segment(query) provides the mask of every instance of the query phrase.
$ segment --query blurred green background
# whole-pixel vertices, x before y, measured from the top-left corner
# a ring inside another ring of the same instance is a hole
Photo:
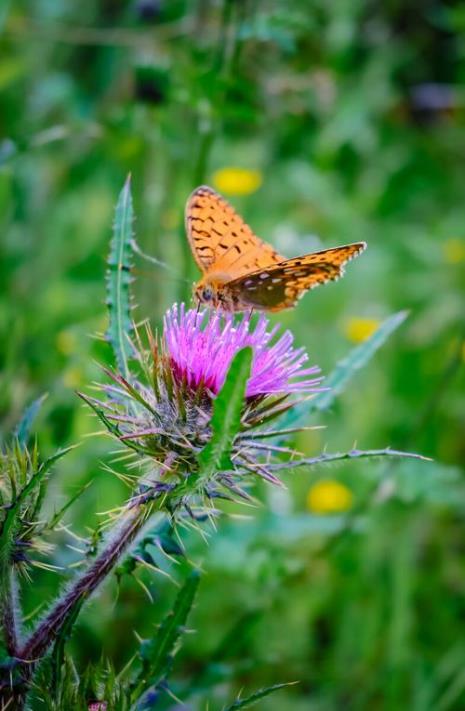
[[[187,556],[205,570],[190,633],[176,664],[176,689],[191,709],[218,709],[237,692],[283,681],[301,682],[256,705],[262,710],[409,709],[465,709],[465,488],[464,484],[465,360],[465,3],[428,0],[374,2],[358,0],[273,1],[93,0],[4,0],[0,5],[0,352],[1,356],[0,417],[5,432],[10,431],[31,399],[49,392],[37,425],[42,452],[79,441],[81,445],[56,469],[51,509],[87,481],[93,482],[67,519],[76,534],[85,538],[104,512],[125,500],[125,487],[104,469],[113,447],[106,438],[89,436],[99,428],[74,393],[103,378],[98,363],[110,362],[109,347],[95,336],[106,329],[104,273],[115,203],[127,173],[132,172],[138,242],[143,250],[168,264],[168,270],[138,259],[134,287],[137,319],[150,318],[155,326],[173,300],[188,299],[196,272],[184,235],[183,212],[186,196],[200,183],[211,184],[231,201],[258,234],[289,256],[363,239],[369,250],[348,268],[345,279],[307,295],[295,310],[278,316],[326,373],[389,314],[407,308],[410,317],[328,413],[311,423],[328,426],[299,437],[298,447],[307,453],[390,446],[430,455],[435,463],[359,464],[287,475],[285,491],[256,490],[265,503],[259,510],[233,509],[244,518],[222,520],[207,544],[197,535],[186,536]],[[84,611],[71,645],[81,668],[105,654],[120,668],[131,658],[137,635],[149,634],[174,597],[173,582],[141,570],[139,580],[153,592],[153,604],[133,577],[109,583]],[[24,587],[25,603],[31,614],[49,601],[58,584],[57,575],[39,569]],[[52,562],[65,567],[79,559],[63,538]]]

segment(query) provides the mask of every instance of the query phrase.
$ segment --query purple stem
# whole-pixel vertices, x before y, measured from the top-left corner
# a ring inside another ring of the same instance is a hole
[[[69,613],[80,603],[91,595],[110,572],[144,524],[150,512],[151,507],[135,506],[126,510],[118,527],[103,550],[97,557],[89,569],[80,576],[56,604],[18,651],[16,655],[18,659],[25,663],[30,675],[35,662],[46,652],[62,629],[66,622]]]

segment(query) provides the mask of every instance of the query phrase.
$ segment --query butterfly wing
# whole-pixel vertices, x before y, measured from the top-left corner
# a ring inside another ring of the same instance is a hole
[[[263,310],[272,310],[276,311],[294,306],[296,302],[306,291],[326,282],[338,279],[344,272],[345,263],[361,253],[366,248],[366,243],[359,242],[314,253],[290,259],[271,265],[265,269],[260,269],[227,283],[227,287],[239,297],[241,303]]]
[[[215,272],[227,274],[233,279],[272,264],[277,264],[285,259],[271,247],[258,238],[224,198],[207,186],[199,186],[191,195],[187,202],[185,217],[187,235],[195,261],[204,274]]]

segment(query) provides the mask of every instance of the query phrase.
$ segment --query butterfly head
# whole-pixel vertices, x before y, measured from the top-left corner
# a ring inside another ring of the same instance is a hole
[[[210,275],[205,277],[194,286],[194,297],[197,302],[211,308],[220,308],[227,311],[234,310],[229,302],[230,301],[227,288],[225,290],[225,283],[229,277],[220,275]]]
[[[214,281],[204,279],[194,286],[194,296],[197,302],[213,308],[217,306],[219,302],[218,295],[218,288]]]

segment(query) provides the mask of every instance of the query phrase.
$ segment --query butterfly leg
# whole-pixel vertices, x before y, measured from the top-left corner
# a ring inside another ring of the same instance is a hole
[[[254,308],[253,307],[247,312],[247,316],[246,317],[248,322],[250,323],[251,320],[254,312]]]
[[[197,320],[200,309],[200,301],[197,301],[197,305],[195,317],[194,322],[194,326],[197,327]]]

